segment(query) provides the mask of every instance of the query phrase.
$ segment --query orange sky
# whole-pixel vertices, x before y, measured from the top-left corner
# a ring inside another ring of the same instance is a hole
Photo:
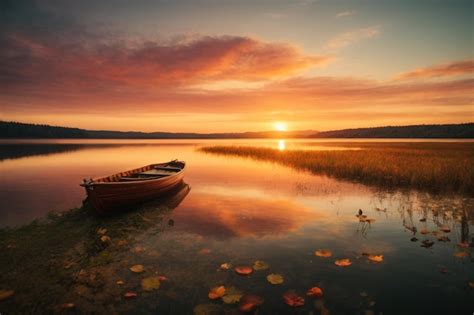
[[[472,121],[473,113],[474,61],[469,43],[472,39],[469,23],[469,2],[455,1],[456,6],[444,7],[440,3],[425,7],[419,2],[392,7],[388,1],[372,7],[344,2],[335,4],[325,1],[301,1],[298,6],[284,1],[276,1],[274,6],[258,2],[227,2],[227,7],[215,3],[208,8],[220,13],[211,16],[194,2],[178,1],[182,6],[159,1],[155,3],[143,2],[114,7],[87,1],[80,7],[66,8],[52,1],[46,1],[40,5],[23,0],[2,13],[2,30],[0,34],[0,119],[97,129],[154,131],[235,132],[273,129],[276,121],[284,122],[289,130],[325,130],[356,127],[429,123],[451,123]],[[431,15],[443,12],[447,16],[434,23]],[[198,29],[193,23],[197,15],[203,17]],[[412,33],[403,31],[413,22]],[[164,12],[175,18],[169,21]],[[160,34],[152,34],[154,29],[160,30]],[[244,29],[249,24],[254,28]]]

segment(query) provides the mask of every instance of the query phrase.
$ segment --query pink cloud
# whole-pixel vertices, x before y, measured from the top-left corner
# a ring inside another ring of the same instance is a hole
[[[110,44],[85,45],[77,43],[48,42],[11,34],[6,42],[0,56],[3,60],[1,71],[9,74],[2,83],[13,89],[17,88],[24,89],[41,85],[54,88],[75,89],[79,87],[102,88],[106,87],[119,88],[126,86],[152,86],[156,88],[178,85],[182,86],[199,83],[222,80],[254,81],[287,76],[312,67],[325,65],[332,59],[328,56],[316,56],[306,54],[294,46],[284,43],[270,43],[247,37],[201,37],[191,41],[172,44],[162,44],[152,41],[136,44],[118,42]]]
[[[414,79],[427,78],[446,77],[453,76],[466,75],[474,73],[474,59],[470,59],[439,65],[429,66],[431,67],[420,68],[410,71],[399,74],[396,78],[401,80]]]

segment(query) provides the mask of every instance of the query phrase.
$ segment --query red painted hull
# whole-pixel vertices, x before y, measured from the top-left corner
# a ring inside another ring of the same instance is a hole
[[[90,202],[98,213],[109,213],[118,210],[123,210],[131,206],[160,197],[174,188],[182,182],[184,177],[184,162],[182,170],[176,173],[162,178],[130,182],[110,181],[112,182],[100,181],[84,185]],[[106,178],[113,178],[118,175],[113,175]],[[134,169],[125,173],[133,173]]]

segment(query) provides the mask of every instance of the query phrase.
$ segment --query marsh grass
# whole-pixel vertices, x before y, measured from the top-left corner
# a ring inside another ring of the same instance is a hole
[[[401,187],[414,188],[436,192],[453,192],[474,195],[474,143],[437,143],[433,142],[419,143],[358,143],[327,142],[315,144],[352,148],[347,150],[328,151],[306,150],[292,150],[282,151],[275,149],[244,146],[220,146],[204,147],[199,150],[209,153],[249,157],[255,159],[275,162],[296,168],[348,180],[390,188],[397,188]]]

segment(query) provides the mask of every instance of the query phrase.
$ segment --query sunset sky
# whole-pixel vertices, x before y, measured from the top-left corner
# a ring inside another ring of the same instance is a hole
[[[317,0],[225,0],[113,1],[7,0],[0,3],[0,119],[94,129],[188,132],[235,132],[277,129],[300,130],[306,129],[323,130],[371,126],[469,122],[474,120],[474,83],[473,2],[456,0],[387,0],[357,1]]]

